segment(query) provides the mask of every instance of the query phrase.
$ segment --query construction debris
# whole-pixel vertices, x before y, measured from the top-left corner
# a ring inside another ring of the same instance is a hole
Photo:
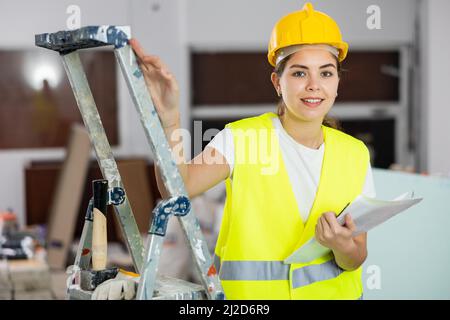
[[[50,270],[49,266],[43,258],[41,254],[37,254],[35,258],[31,259],[11,260],[4,259],[0,261],[0,299],[16,300],[47,299],[54,299],[54,295],[52,289],[52,283],[50,275]]]

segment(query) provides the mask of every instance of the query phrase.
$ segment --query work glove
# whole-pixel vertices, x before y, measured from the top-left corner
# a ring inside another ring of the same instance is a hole
[[[93,300],[131,300],[135,298],[136,292],[137,287],[139,282],[140,275],[120,269],[115,278],[107,280],[96,287],[91,298]]]

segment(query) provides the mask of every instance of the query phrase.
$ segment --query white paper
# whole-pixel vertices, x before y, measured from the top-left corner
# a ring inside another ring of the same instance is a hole
[[[366,232],[421,201],[423,198],[413,198],[413,193],[405,193],[391,201],[379,200],[374,198],[370,198],[363,195],[358,196],[336,219],[342,226],[345,222],[345,216],[350,213],[356,227],[353,237],[361,233]],[[323,246],[316,241],[314,237],[283,261],[287,264],[296,263],[306,263],[316,259],[330,252],[330,249]]]

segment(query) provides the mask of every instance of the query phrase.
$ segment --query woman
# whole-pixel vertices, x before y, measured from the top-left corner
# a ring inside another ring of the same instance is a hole
[[[355,226],[350,216],[346,216],[345,225],[339,225],[335,216],[361,193],[371,196],[375,196],[367,148],[362,142],[348,135],[324,125],[325,118],[333,104],[338,90],[340,63],[346,57],[348,45],[342,41],[338,25],[328,16],[315,10],[308,2],[301,11],[294,12],[280,19],[274,27],[269,45],[268,61],[275,68],[270,78],[280,99],[278,114],[271,113],[230,123],[209,144],[204,151],[189,163],[183,163],[183,152],[174,153],[190,197],[195,197],[222,181],[226,180],[227,196],[221,228],[215,251],[215,261],[227,299],[357,299],[362,297],[361,266],[367,256],[366,233],[352,237]],[[179,142],[171,138],[180,125],[178,86],[174,77],[158,57],[146,55],[135,39],[130,41],[137,55],[144,73],[146,82],[170,144],[180,150]],[[331,249],[331,253],[308,263],[283,264],[283,260],[314,236],[319,243]],[[158,189],[164,197],[168,195],[157,171]],[[210,156],[217,161],[201,161]]]

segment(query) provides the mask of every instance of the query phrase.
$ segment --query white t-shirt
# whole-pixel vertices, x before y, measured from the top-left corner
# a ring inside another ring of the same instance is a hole
[[[276,130],[283,159],[292,187],[303,222],[306,222],[310,213],[316,194],[320,178],[325,146],[324,142],[319,149],[311,149],[295,141],[284,129],[278,117],[273,117],[272,122]],[[230,176],[231,178],[234,166],[234,141],[231,129],[225,128],[217,134],[207,146],[214,148],[224,156],[230,168]],[[368,168],[362,194],[371,197],[375,197],[376,195],[370,163],[368,163]]]

